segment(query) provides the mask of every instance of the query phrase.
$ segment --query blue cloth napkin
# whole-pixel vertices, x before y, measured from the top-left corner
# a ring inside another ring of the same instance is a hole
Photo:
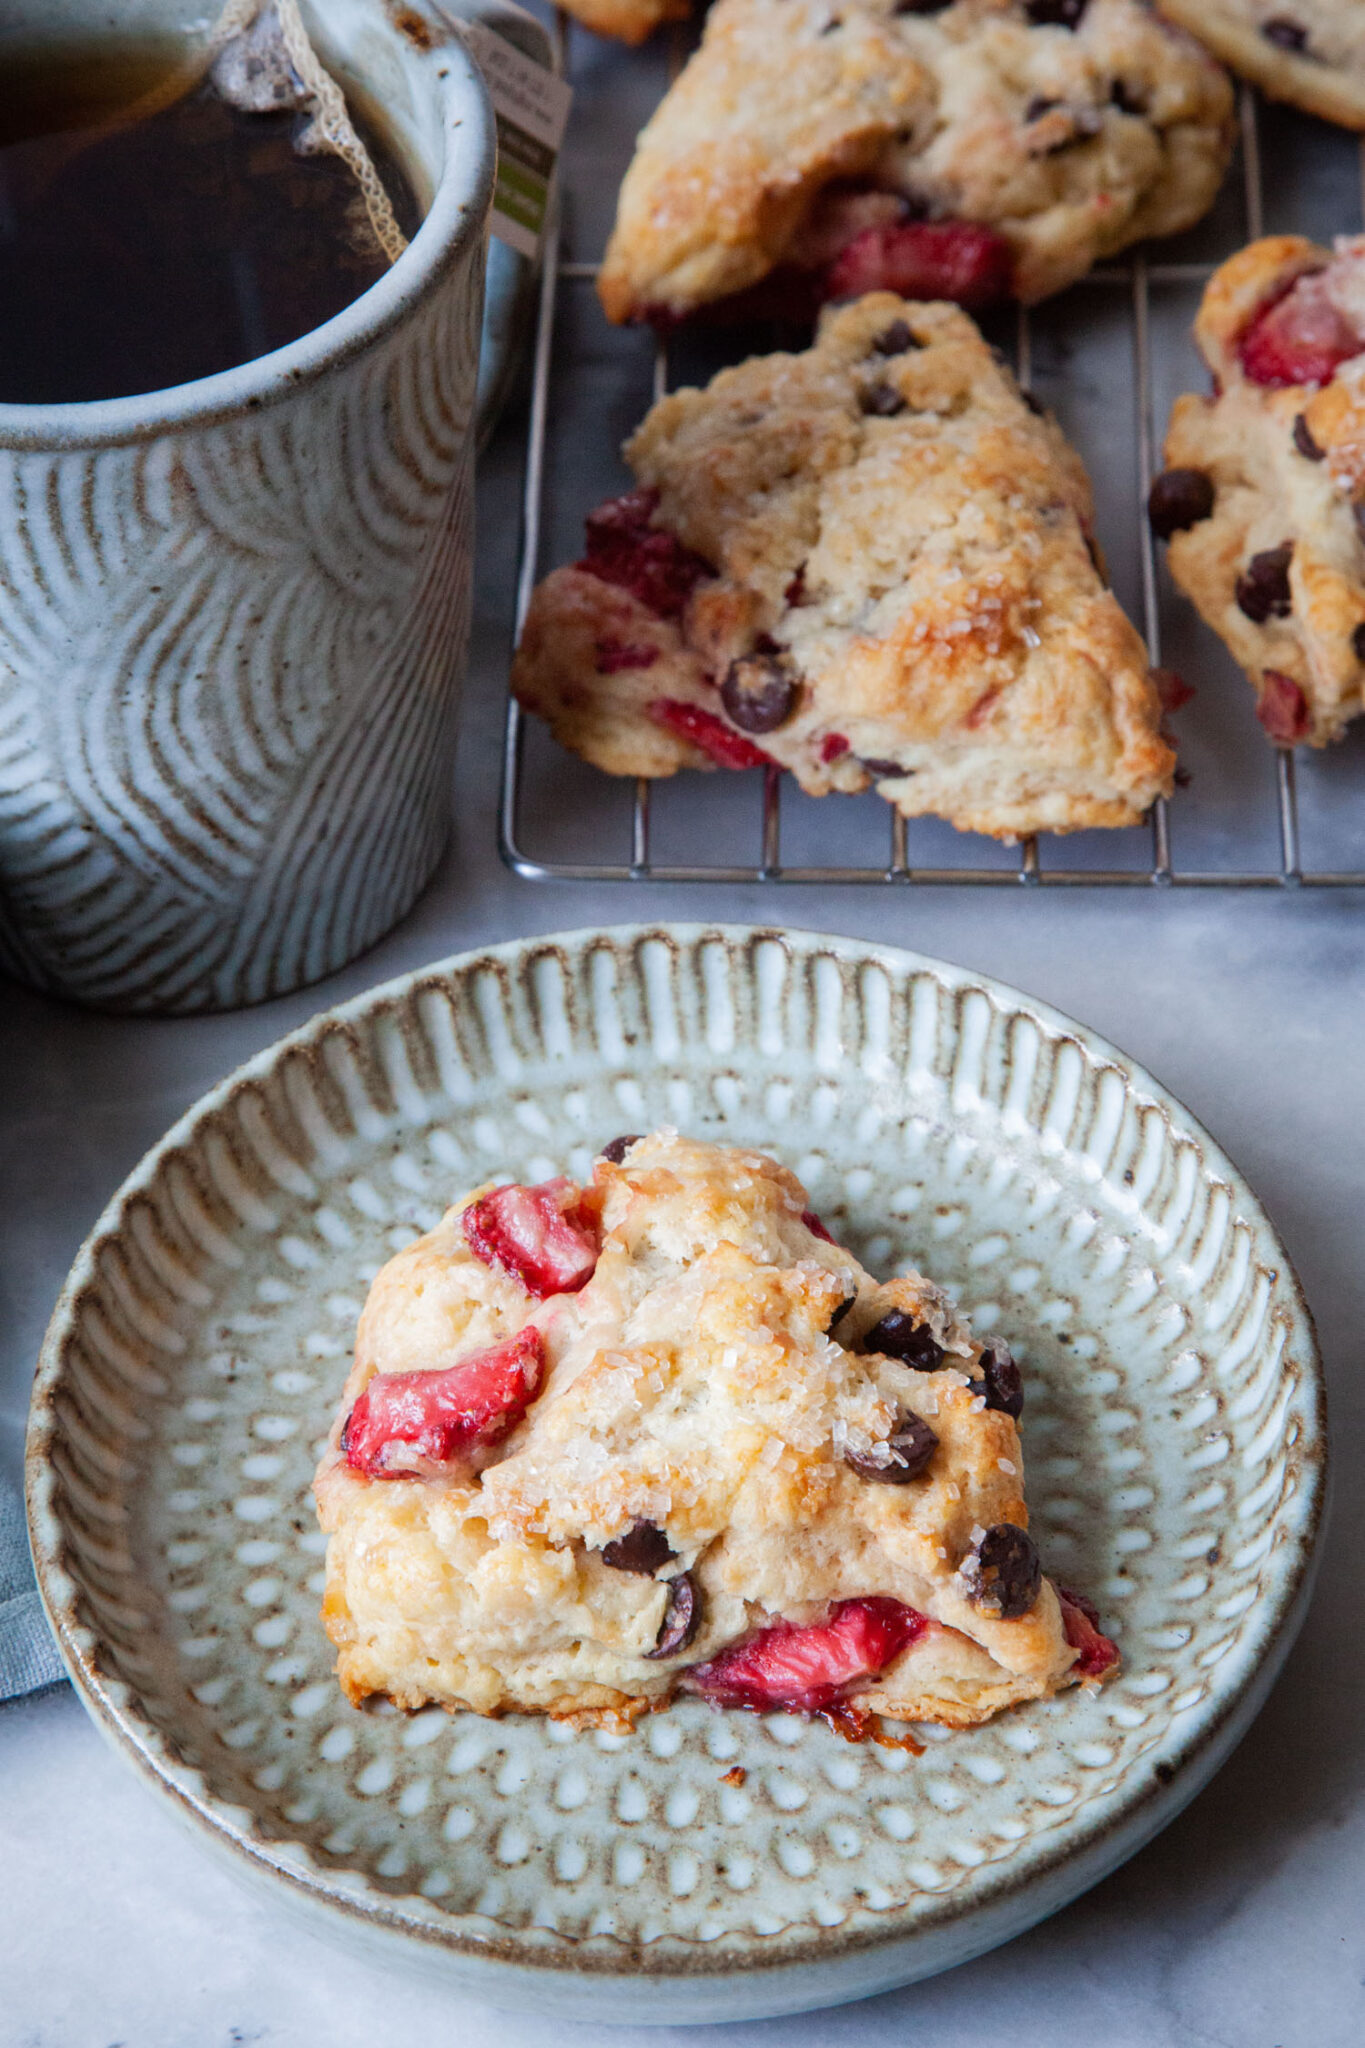
[[[37,1691],[63,1680],[66,1674],[48,1624],[34,1580],[22,1504],[16,1489],[0,1480],[0,1703]]]

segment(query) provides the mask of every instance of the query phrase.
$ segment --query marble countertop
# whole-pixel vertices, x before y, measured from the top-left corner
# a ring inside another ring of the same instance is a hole
[[[1365,2040],[1365,1752],[1359,1703],[1365,1684],[1359,1572],[1365,1537],[1356,1459],[1365,1451],[1364,1300],[1360,1221],[1365,1145],[1365,895],[842,890],[525,884],[501,867],[494,847],[502,707],[517,528],[518,440],[512,429],[495,442],[483,466],[475,642],[458,777],[456,841],[436,882],[401,929],[342,976],[293,998],[236,1016],[168,1022],[86,1016],[7,985],[0,1009],[0,1468],[17,1478],[30,1377],[46,1317],[74,1251],[112,1189],[177,1114],[226,1071],[317,1010],[381,979],[468,945],[606,920],[685,916],[785,922],[909,945],[999,976],[1071,1012],[1142,1060],[1210,1129],[1255,1184],[1287,1240],[1319,1322],[1331,1383],[1338,1480],[1322,1575],[1307,1626],[1269,1703],[1230,1763],[1185,1814],[1125,1868],[1054,1919],[998,1951],[935,1980],[870,2003],[708,2034],[783,2047],[1043,2048],[1099,2039],[1115,2048],[1336,2048]],[[231,2048],[248,2043],[355,2048],[405,2040],[505,2048],[598,2039],[606,2030],[508,2016],[300,1931],[229,1872],[108,1751],[66,1687],[0,1711],[0,2048]],[[591,57],[580,100],[579,165],[609,169],[645,102],[617,85],[625,59]],[[1280,134],[1286,182],[1340,227],[1344,155],[1328,180],[1288,127]],[[1365,864],[1365,823],[1357,822],[1365,752],[1357,735],[1331,767],[1357,866]],[[658,2026],[615,2034],[632,2048],[696,2038],[660,2011]],[[602,226],[587,206],[576,224],[590,242]]]

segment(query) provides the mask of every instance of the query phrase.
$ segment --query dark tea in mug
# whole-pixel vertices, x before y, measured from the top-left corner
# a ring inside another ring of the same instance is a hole
[[[233,367],[287,344],[331,319],[390,267],[353,172],[339,156],[315,145],[304,93],[276,80],[278,105],[255,112],[234,101],[221,65],[194,64],[183,42],[163,39],[7,50],[0,79],[0,402],[28,404],[102,399],[163,389]],[[420,212],[412,185],[376,122],[348,99],[347,108],[406,236],[414,232]]]

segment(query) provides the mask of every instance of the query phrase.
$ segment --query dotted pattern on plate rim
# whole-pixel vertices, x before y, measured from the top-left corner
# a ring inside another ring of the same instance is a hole
[[[987,995],[788,938],[654,938],[479,964],[322,1031],[210,1117],[131,1202],[79,1303],[51,1406],[52,1471],[83,1623],[97,1633],[115,1707],[282,1861],[427,1920],[650,1944],[848,1927],[979,1887],[1122,1806],[1177,1749],[1213,1685],[1249,1671],[1261,1640],[1260,1596],[1302,1534],[1302,1434],[1317,1427],[1295,1306],[1193,1138],[1175,1132],[1119,1071]],[[661,1123],[778,1149],[874,1270],[913,1261],[957,1292],[978,1331],[1007,1334],[1027,1372],[1024,1446],[1035,1529],[1049,1570],[1096,1597],[1126,1656],[1123,1676],[1095,1698],[1072,1692],[964,1734],[924,1729],[925,1755],[849,1746],[820,1726],[677,1705],[623,1738],[535,1721],[350,1709],[336,1686],[317,1613],[324,1555],[307,1487],[349,1360],[355,1320],[372,1274],[469,1184],[584,1173],[610,1135]]]

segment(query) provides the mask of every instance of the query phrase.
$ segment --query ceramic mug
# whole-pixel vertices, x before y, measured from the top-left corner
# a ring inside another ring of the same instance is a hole
[[[107,1009],[176,1012],[229,1008],[286,992],[338,969],[401,918],[430,876],[448,837],[456,718],[469,615],[474,397],[496,134],[484,84],[459,45],[412,5],[391,17],[381,0],[316,0],[303,14],[319,55],[336,77],[380,107],[425,211],[413,242],[372,289],[312,333],[255,361],[177,388],[101,402],[0,407],[0,963],[32,985]],[[87,45],[110,27],[107,0],[27,0],[6,9],[0,51],[64,37]],[[119,33],[205,32],[193,0],[124,0]]]

